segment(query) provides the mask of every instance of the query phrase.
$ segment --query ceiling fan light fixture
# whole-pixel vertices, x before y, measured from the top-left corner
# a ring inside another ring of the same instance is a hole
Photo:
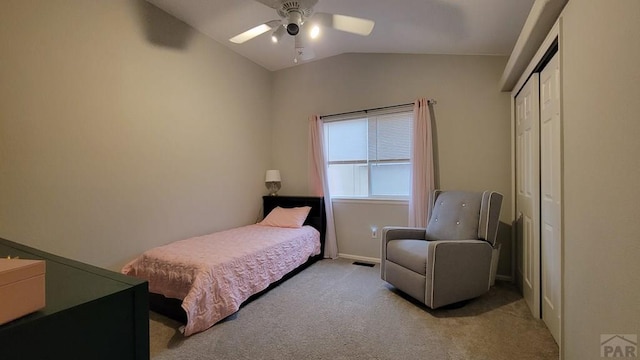
[[[287,18],[288,24],[287,22],[286,29],[288,34],[294,36],[298,34],[303,21],[303,17],[301,12],[297,10],[292,10],[287,13]]]
[[[310,35],[311,39],[317,39],[320,34],[320,27],[317,25],[313,25],[311,28]]]

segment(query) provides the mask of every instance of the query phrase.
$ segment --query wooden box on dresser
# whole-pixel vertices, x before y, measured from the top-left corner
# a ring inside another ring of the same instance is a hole
[[[18,257],[22,259],[44,260],[46,264],[45,286],[46,302],[45,308],[0,326],[0,359],[14,360],[45,359],[137,359],[149,359],[149,321],[148,282],[54,255],[0,238],[0,257]]]

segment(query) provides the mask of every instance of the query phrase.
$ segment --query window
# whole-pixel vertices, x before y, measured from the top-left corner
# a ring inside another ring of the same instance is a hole
[[[325,152],[328,160],[328,176],[331,195],[339,197],[387,198],[404,198],[409,196],[411,185],[410,181],[411,167],[410,157],[413,125],[413,112],[405,107],[391,111],[364,112],[356,114],[350,114],[349,118],[324,117]]]

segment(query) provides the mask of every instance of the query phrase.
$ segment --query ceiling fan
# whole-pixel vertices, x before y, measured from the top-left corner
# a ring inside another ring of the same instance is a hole
[[[280,19],[266,22],[241,33],[229,39],[232,43],[241,44],[258,36],[268,31],[273,30],[271,38],[274,43],[280,42],[285,33],[295,38],[295,51],[294,62],[298,63],[298,59],[307,60],[315,56],[312,50],[307,47],[306,38],[314,38],[318,36],[321,27],[327,27],[342,31],[364,36],[368,36],[373,29],[375,23],[371,20],[349,16],[329,13],[315,12],[313,8],[319,0],[255,0],[265,5],[275,9]]]

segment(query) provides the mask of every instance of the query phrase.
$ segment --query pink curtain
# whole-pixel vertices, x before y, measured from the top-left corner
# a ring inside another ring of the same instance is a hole
[[[310,146],[309,157],[309,186],[312,192],[316,196],[324,196],[324,201],[326,212],[326,228],[324,254],[324,258],[337,258],[338,254],[337,244],[332,206],[329,190],[327,172],[327,164],[324,152],[323,139],[323,124],[319,116],[313,114],[309,119],[309,142]]]
[[[413,145],[411,157],[412,169],[412,183],[411,194],[409,204],[409,226],[422,228],[426,227],[430,214],[432,206],[430,197],[435,187],[434,178],[431,120],[428,103],[428,99],[420,98],[414,102],[414,132]]]

